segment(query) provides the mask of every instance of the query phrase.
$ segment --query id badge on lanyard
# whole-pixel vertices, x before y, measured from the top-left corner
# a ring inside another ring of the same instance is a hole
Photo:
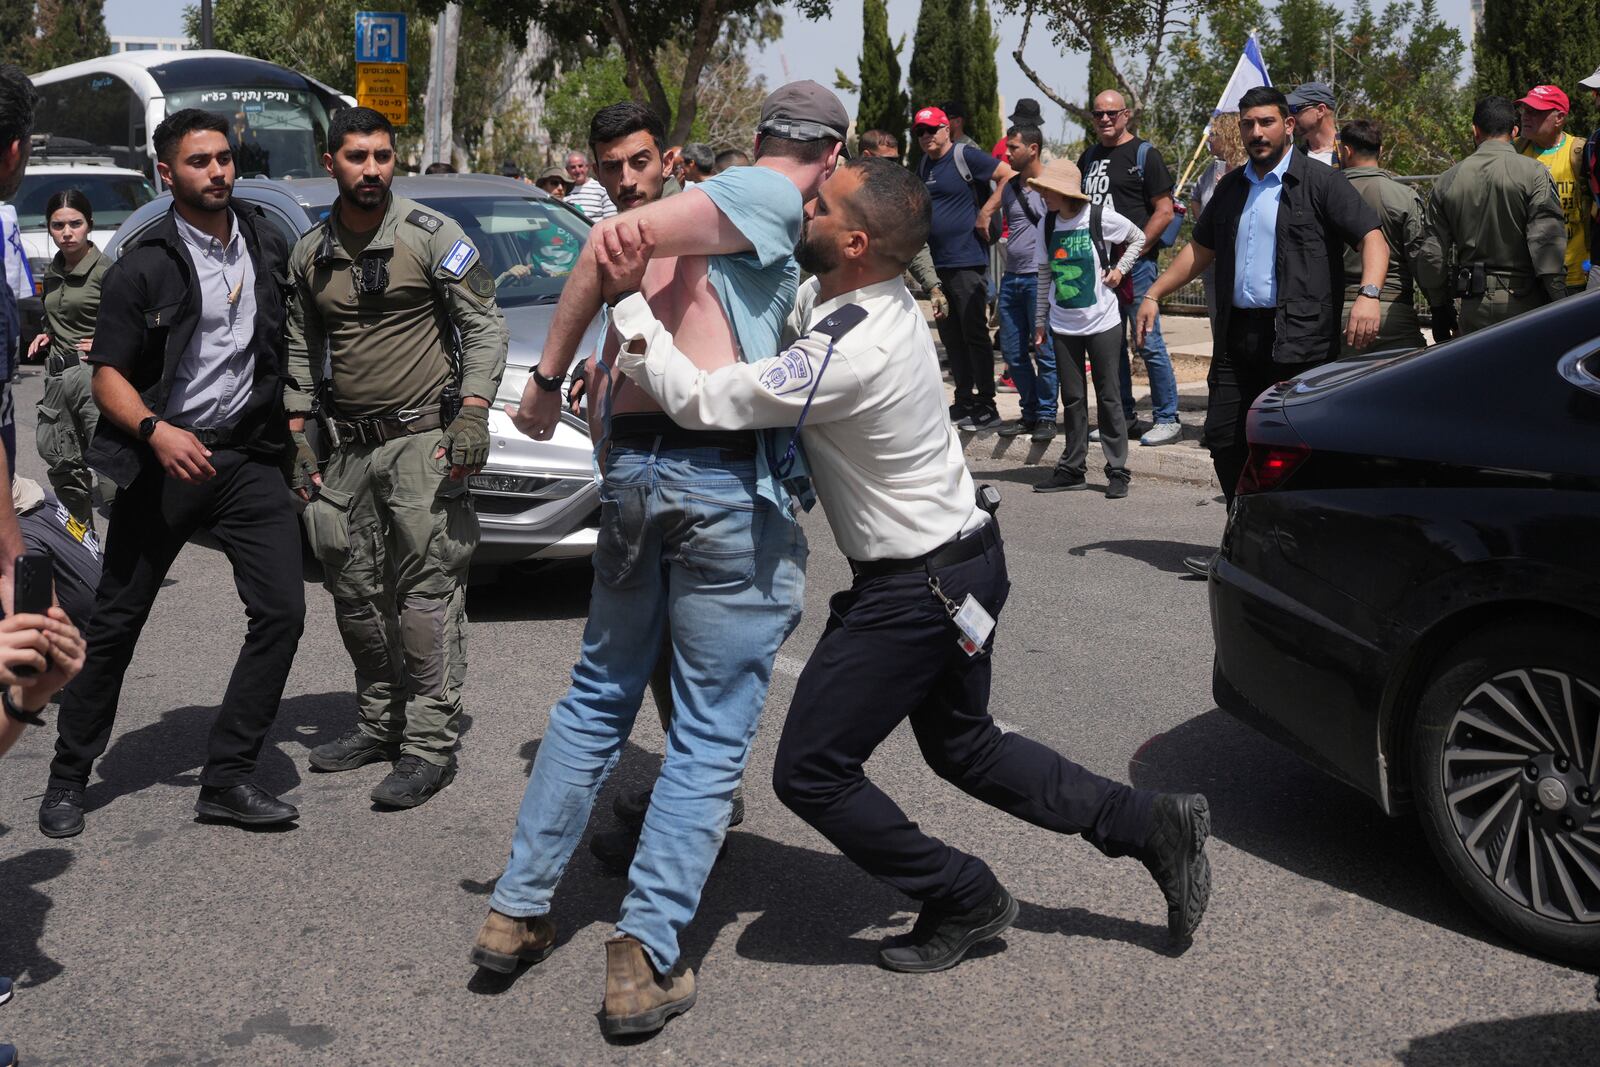
[[[945,595],[936,576],[929,574],[928,585],[934,595],[942,604],[959,632],[957,644],[968,657],[975,657],[985,646],[995,627],[995,619],[969,592],[959,604]]]

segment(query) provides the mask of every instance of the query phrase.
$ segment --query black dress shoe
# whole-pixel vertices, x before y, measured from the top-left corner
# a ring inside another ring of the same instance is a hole
[[[1183,565],[1189,573],[1197,577],[1209,579],[1209,567],[1218,553],[1213,552],[1183,557]]]
[[[969,911],[952,912],[932,904],[925,905],[910,934],[886,940],[879,954],[880,964],[887,969],[908,973],[929,973],[955,967],[975,945],[999,935],[1012,924],[1018,913],[1018,903],[1002,886],[987,903]]]
[[[63,838],[78,835],[84,828],[83,810],[84,806],[84,793],[82,789],[66,787],[49,788],[42,801],[39,813],[39,826],[41,833],[50,838]]]
[[[225,820],[247,825],[266,825],[290,822],[298,818],[297,808],[276,798],[251,782],[229,787],[202,787],[195,808],[197,814],[205,817]]]
[[[1042,481],[1033,485],[1033,492],[1040,493],[1049,493],[1084,490],[1088,487],[1086,481],[1082,476],[1074,477],[1053,469],[1050,474]]]
[[[391,772],[370,794],[372,801],[382,806],[398,808],[411,808],[419,806],[444,789],[454,780],[456,765],[453,759],[445,765],[433,764],[413,754],[402,755]]]
[[[1153,825],[1141,858],[1161,889],[1168,905],[1169,937],[1176,946],[1189,943],[1205,912],[1211,891],[1211,872],[1205,846],[1211,825],[1207,798],[1200,794],[1160,794],[1153,803]]]

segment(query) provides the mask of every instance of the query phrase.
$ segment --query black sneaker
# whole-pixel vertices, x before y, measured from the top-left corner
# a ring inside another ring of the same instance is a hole
[[[996,431],[998,436],[1008,438],[1034,433],[1038,425],[1037,421],[1019,419],[1000,426]]]
[[[619,793],[613,803],[613,812],[617,820],[636,835],[642,828],[653,791],[652,787],[633,793]],[[746,816],[742,780],[733,792],[732,809],[728,826],[732,828],[741,824]]]
[[[312,748],[307,761],[315,769],[329,772],[355,769],[373,762],[394,762],[400,753],[398,743],[381,741],[358,729],[353,729],[334,741]]]
[[[1210,828],[1209,804],[1202,794],[1161,794],[1154,801],[1151,831],[1141,858],[1160,888],[1167,902],[1169,935],[1175,945],[1189,944],[1204,914],[1211,891],[1211,869],[1204,847]]]
[[[456,773],[456,767],[454,759],[442,766],[431,763],[414,754],[405,754],[400,757],[393,770],[369,795],[373,802],[387,807],[410,808],[420,806],[451,783]]]
[[[1189,574],[1205,579],[1209,579],[1209,568],[1216,556],[1215,552],[1200,554],[1183,557],[1183,565]]]
[[[1017,901],[1002,887],[997,887],[997,891],[988,902],[971,911],[951,912],[932,904],[925,905],[910,933],[886,940],[879,953],[880,964],[887,969],[907,973],[929,973],[955,967],[975,945],[998,936],[1013,923],[1018,913]]]
[[[970,413],[956,424],[959,430],[968,431],[979,431],[993,428],[1001,422],[998,412],[991,408],[981,408]]]
[[[1128,496],[1130,479],[1125,475],[1113,474],[1108,477],[1108,484],[1104,496],[1108,499],[1122,499]]]
[[[1082,477],[1074,477],[1063,473],[1057,470],[1054,470],[1042,481],[1033,486],[1033,491],[1037,493],[1051,493],[1068,491],[1083,490],[1087,488],[1086,480]]]
[[[1031,436],[1031,441],[1035,443],[1049,443],[1057,434],[1057,424],[1053,421],[1039,421]]]
[[[84,793],[82,789],[66,787],[49,788],[41,803],[39,814],[39,826],[41,833],[50,838],[63,838],[78,835],[84,828]]]

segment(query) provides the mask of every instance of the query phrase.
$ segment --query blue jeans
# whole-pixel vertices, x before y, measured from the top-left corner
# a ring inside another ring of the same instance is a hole
[[[1159,314],[1139,351],[1145,363],[1150,384],[1153,419],[1157,424],[1178,421],[1177,392],[1175,378],[1160,327]],[[1129,427],[1134,423],[1135,402],[1132,390],[1130,361],[1126,341],[1134,335],[1134,320],[1140,303],[1160,272],[1155,260],[1140,258],[1131,270],[1133,294],[1132,303],[1123,309],[1124,343],[1121,361],[1122,404]]]
[[[1003,356],[1019,395],[1022,419],[1026,422],[1055,422],[1057,417],[1057,376],[1053,345],[1048,353],[1035,347],[1033,341],[1037,301],[1037,274],[1008,272],[1003,275],[999,290],[999,341]]]
[[[589,617],[570,689],[551,711],[519,812],[510,858],[490,900],[494,910],[516,917],[547,914],[556,884],[584,831],[596,795],[616,762],[633,725],[669,621],[672,635],[671,682],[674,706],[663,765],[654,788],[616,929],[639,939],[658,974],[671,971],[679,959],[679,934],[693,917],[726,831],[734,788],[742,776],[778,650],[801,617],[807,547],[802,529],[786,512],[757,495],[754,460],[729,460],[717,449],[685,449],[659,453],[614,447],[608,457]]]

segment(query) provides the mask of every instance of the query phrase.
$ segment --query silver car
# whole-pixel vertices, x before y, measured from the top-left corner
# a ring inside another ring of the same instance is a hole
[[[506,373],[490,411],[491,457],[483,471],[470,479],[483,536],[473,561],[476,566],[589,557],[595,547],[600,504],[587,425],[566,412],[551,441],[534,441],[516,430],[502,405],[518,401],[532,368],[538,363],[564,280],[586,239],[590,225],[578,211],[521,182],[497,176],[460,174],[396,177],[392,190],[459,222],[497,280],[497,300],[508,325],[510,341]],[[326,215],[338,192],[332,179],[271,180],[242,178],[235,184],[235,198],[261,207],[291,244]],[[106,250],[115,259],[120,248],[141,237],[170,206],[170,195],[164,195],[130,215]],[[595,338],[593,325],[578,351],[589,352]]]

